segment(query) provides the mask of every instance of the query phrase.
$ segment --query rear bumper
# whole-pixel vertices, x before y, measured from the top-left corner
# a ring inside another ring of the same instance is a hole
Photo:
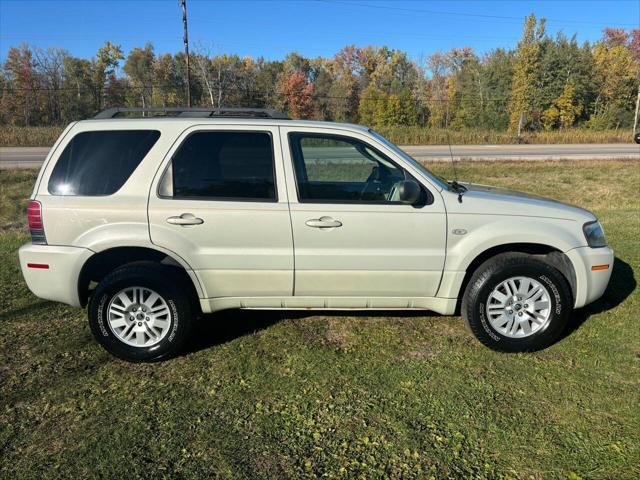
[[[85,248],[27,244],[19,249],[20,264],[24,278],[29,289],[37,296],[44,299],[65,303],[79,308],[81,305],[78,293],[78,278],[83,265],[93,252]]]
[[[565,253],[572,262],[576,276],[576,295],[574,307],[579,308],[595,301],[603,295],[606,289],[610,279],[613,267],[614,259],[614,252],[609,246],[600,248],[582,247],[573,249],[566,252]],[[604,266],[608,264],[608,268],[604,269],[592,270],[592,267]]]

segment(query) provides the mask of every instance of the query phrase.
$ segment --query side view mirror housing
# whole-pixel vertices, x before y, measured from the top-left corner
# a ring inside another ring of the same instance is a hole
[[[422,190],[419,184],[412,180],[403,180],[397,185],[399,196],[400,201],[405,204],[413,205],[419,202],[421,198],[422,194]]]

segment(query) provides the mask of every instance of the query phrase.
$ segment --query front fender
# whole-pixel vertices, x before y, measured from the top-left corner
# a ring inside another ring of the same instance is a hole
[[[579,222],[573,220],[504,215],[462,215],[454,214],[449,216],[447,248],[447,255],[445,265],[445,271],[466,271],[471,262],[483,252],[492,248],[509,244],[520,244],[524,243],[548,246],[563,252],[586,245]]]

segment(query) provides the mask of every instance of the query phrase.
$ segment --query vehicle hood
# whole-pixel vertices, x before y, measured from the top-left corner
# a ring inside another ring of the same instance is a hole
[[[584,222],[592,221],[596,219],[595,215],[587,210],[551,199],[527,193],[492,186],[459,182],[469,190],[462,195],[462,204],[469,213],[514,215],[525,216],[556,218]]]

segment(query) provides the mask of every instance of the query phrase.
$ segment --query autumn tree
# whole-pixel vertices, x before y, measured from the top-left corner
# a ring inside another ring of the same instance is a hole
[[[346,46],[331,57],[309,58],[294,52],[279,60],[243,57],[233,54],[211,55],[207,50],[195,48],[192,54],[191,99],[195,106],[276,108],[300,117],[366,123],[373,126],[410,125],[457,128],[514,129],[522,117],[526,128],[566,128],[573,125],[584,125],[593,128],[631,127],[640,76],[640,30],[605,29],[599,42],[578,44],[575,38],[561,34],[551,37],[544,35],[544,23],[531,16],[526,19],[522,38],[514,50],[496,48],[480,57],[467,47],[422,56],[414,61],[405,52],[384,46]],[[180,106],[186,104],[186,69],[184,52],[156,54],[151,44],[129,50],[126,60],[119,45],[106,41],[92,58],[77,58],[58,48],[42,49],[25,45],[10,48],[0,68],[0,123],[22,125],[62,124],[94,115],[97,110],[112,106]]]
[[[329,103],[329,114],[334,120],[357,122],[359,98],[361,92],[369,81],[364,79],[367,68],[363,65],[362,60],[367,58],[367,54],[363,55],[360,48],[352,45],[345,47],[335,54],[330,64],[331,73],[333,77],[333,81],[329,93],[331,100]]]
[[[576,102],[576,88],[574,82],[570,80],[566,82],[562,94],[554,101],[552,105],[543,112],[542,117],[543,126],[547,131],[558,126],[562,129],[570,127],[574,124],[576,117],[581,113],[583,106]]]
[[[387,110],[387,95],[382,91],[378,89],[373,85],[369,85],[364,91],[360,99],[358,111],[359,118],[359,122],[374,127],[378,127],[384,124],[385,118],[385,114]]]
[[[40,84],[32,51],[26,43],[18,47],[10,48],[3,66],[7,79],[7,87],[2,96],[2,108],[7,112],[6,116],[11,119],[12,123],[28,126],[33,124],[39,107],[39,101],[38,97],[40,93],[38,89]]]
[[[313,99],[312,97],[314,89],[312,84],[308,82],[303,72],[297,71],[285,77],[282,84],[283,94],[285,98],[287,109],[291,116],[295,118],[309,118],[313,112]]]
[[[593,48],[593,55],[594,67],[593,78],[596,88],[597,96],[593,106],[593,111],[590,121],[590,126],[597,128],[609,128],[614,127],[625,121],[625,117],[631,118],[636,85],[638,84],[639,68],[638,62],[634,61],[628,46],[624,43],[618,43],[617,35],[614,40],[605,38],[604,40],[595,44]]]
[[[428,124],[432,127],[443,127],[447,123],[448,103],[450,97],[448,94],[448,79],[451,73],[451,64],[446,53],[440,52],[436,52],[428,58],[426,70],[431,73],[431,78],[429,82],[429,95],[428,99],[429,115]]]

